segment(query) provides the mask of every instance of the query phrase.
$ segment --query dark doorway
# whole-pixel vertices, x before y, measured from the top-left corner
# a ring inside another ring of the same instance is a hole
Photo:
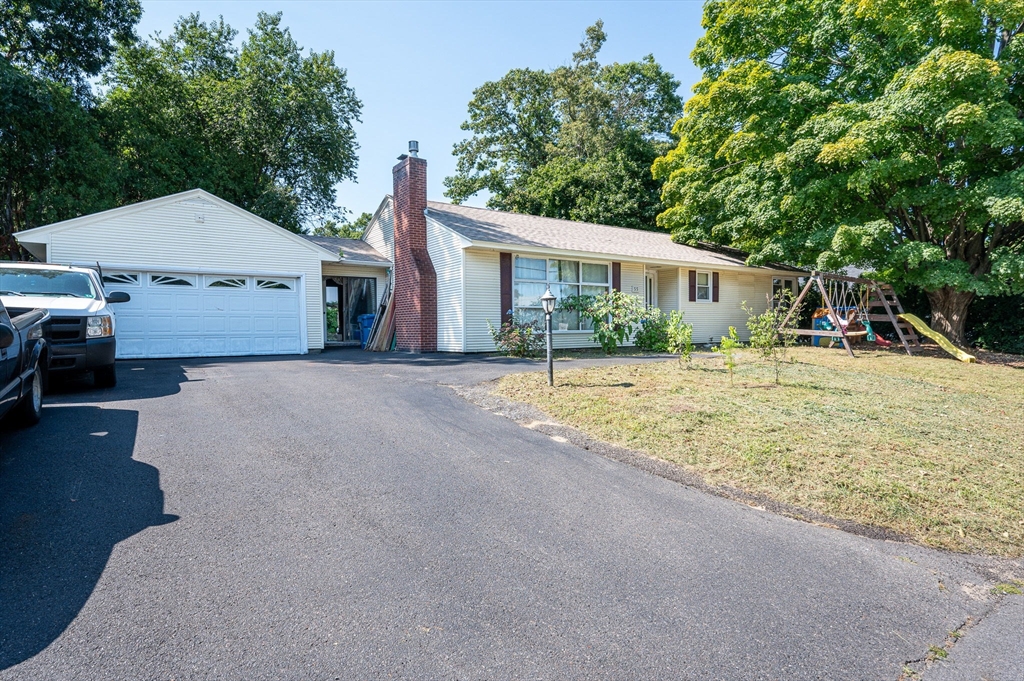
[[[325,293],[326,339],[328,343],[358,343],[360,339],[358,317],[363,314],[372,314],[376,312],[376,279],[371,277],[330,277],[325,280]]]

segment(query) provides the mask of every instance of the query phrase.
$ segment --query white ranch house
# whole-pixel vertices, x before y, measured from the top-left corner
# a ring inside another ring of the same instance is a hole
[[[41,262],[100,266],[107,289],[129,292],[133,300],[117,307],[118,358],[138,358],[300,354],[358,340],[357,315],[375,312],[389,284],[394,287],[399,350],[468,353],[494,351],[487,322],[497,325],[511,312],[524,317],[540,317],[539,297],[549,285],[555,295],[603,292],[615,287],[665,311],[680,310],[694,327],[694,342],[717,341],[731,326],[746,335],[744,301],[761,310],[774,287],[793,287],[800,272],[788,268],[746,267],[741,255],[675,244],[667,234],[487,210],[426,200],[426,161],[404,155],[395,169],[395,194],[384,198],[360,241],[294,234],[202,190],[197,189],[17,233],[20,244]],[[556,312],[553,341],[560,348],[590,347],[590,333],[576,315]],[[328,337],[327,309],[338,310],[337,330]]]

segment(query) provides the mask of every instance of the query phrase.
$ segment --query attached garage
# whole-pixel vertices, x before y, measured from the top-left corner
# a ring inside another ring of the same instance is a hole
[[[107,291],[123,291],[131,295],[131,301],[117,307],[117,358],[204,357],[287,354],[302,353],[303,312],[299,290],[300,277],[234,274],[205,274],[198,272],[171,272],[103,271],[103,279]]]
[[[18,233],[18,241],[41,262],[100,267],[107,292],[124,291],[132,301],[115,306],[118,359],[301,354],[322,349],[325,342],[325,283],[328,275],[377,278],[377,290],[383,292],[391,263],[363,242],[339,239],[314,239],[290,232],[202,190],[194,190]]]

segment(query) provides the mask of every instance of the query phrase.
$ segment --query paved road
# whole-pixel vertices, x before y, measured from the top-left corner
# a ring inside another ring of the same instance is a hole
[[[122,364],[119,388],[99,392],[72,385],[49,400],[40,427],[0,434],[0,679],[897,679],[906,661],[918,660],[963,622],[993,609],[982,569],[964,559],[793,521],[688,488],[566,444],[466,402],[447,385],[469,384],[535,365],[507,361],[369,356],[357,351],[339,351],[306,358],[202,362],[153,361]]]

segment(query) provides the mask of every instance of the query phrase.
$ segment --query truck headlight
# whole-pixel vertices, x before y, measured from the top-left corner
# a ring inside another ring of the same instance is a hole
[[[42,326],[37,325],[31,328],[30,329],[27,335],[27,340],[39,340],[43,338],[43,331]]]
[[[87,318],[87,323],[86,334],[87,338],[111,337],[114,334],[112,317],[108,315],[103,315],[99,316],[91,316]]]

